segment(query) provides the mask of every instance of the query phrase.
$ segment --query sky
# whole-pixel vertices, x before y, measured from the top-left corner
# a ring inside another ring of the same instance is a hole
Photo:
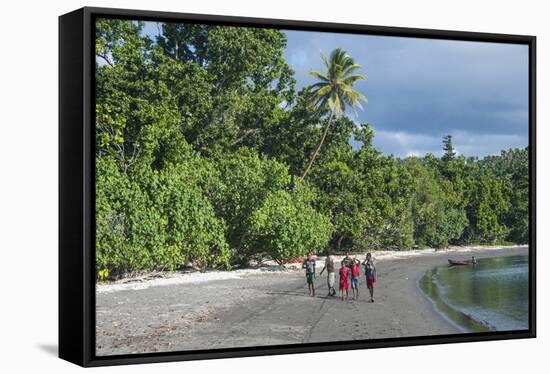
[[[284,56],[294,70],[298,88],[312,84],[316,80],[309,75],[310,70],[324,71],[319,53],[327,55],[336,47],[343,48],[363,68],[359,71],[368,77],[357,83],[354,88],[367,96],[368,102],[356,114],[350,110],[348,114],[357,123],[368,122],[375,132],[374,145],[384,153],[404,157],[412,155],[423,155],[430,152],[436,155],[442,155],[442,137],[451,134],[457,153],[467,156],[483,156],[500,153],[503,149],[527,147],[528,140],[528,47],[524,45],[457,41],[304,31],[285,31],[288,40]],[[157,35],[157,26],[148,22],[144,32]]]
[[[442,152],[442,136],[451,134],[457,152],[466,156],[482,156],[499,153],[503,149],[528,146],[528,46],[521,45],[345,34],[296,31],[287,31],[288,42],[285,57],[293,68],[299,86],[311,85],[315,79],[309,76],[310,69],[323,71],[320,53],[327,55],[335,48],[341,47],[362,66],[361,73],[366,74],[366,79],[357,83],[355,88],[366,96],[369,102],[355,115],[352,110],[349,114],[357,123],[367,122],[375,129],[374,145],[385,153],[403,157],[411,155],[423,155],[430,152],[440,156]]]

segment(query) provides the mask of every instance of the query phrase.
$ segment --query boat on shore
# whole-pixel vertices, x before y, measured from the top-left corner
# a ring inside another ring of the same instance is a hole
[[[456,260],[448,259],[449,265],[456,266],[462,266],[475,264],[473,261],[469,260]]]

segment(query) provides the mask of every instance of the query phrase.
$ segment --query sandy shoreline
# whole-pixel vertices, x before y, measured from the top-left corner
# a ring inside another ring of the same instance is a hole
[[[219,280],[236,279],[241,279],[251,275],[266,274],[282,274],[297,270],[301,271],[301,264],[288,264],[286,269],[282,269],[274,262],[267,261],[263,266],[256,268],[248,268],[230,271],[210,271],[202,272],[194,271],[185,273],[179,272],[164,272],[152,273],[141,276],[129,277],[115,281],[99,282],[96,286],[96,291],[100,293],[113,292],[125,290],[138,290],[151,287],[193,283],[200,283]],[[477,247],[473,246],[471,247],[452,247],[448,249],[438,250],[432,248],[403,251],[377,251],[373,253],[377,262],[390,260],[407,258],[419,256],[428,256],[444,254],[444,253],[456,255],[468,254],[474,252],[476,255],[482,251],[487,254],[507,249],[522,248],[522,246],[491,246]],[[319,256],[318,265],[323,265],[325,257]],[[364,253],[355,255],[351,254],[352,257],[356,256],[363,261]],[[333,256],[338,263],[344,256]]]
[[[364,279],[361,280],[360,300],[343,302],[335,298],[327,298],[326,275],[317,278],[317,296],[311,299],[308,294],[302,271],[273,271],[249,270],[178,275],[139,282],[119,282],[97,286],[96,338],[98,355],[220,348],[333,341],[461,333],[460,329],[435,311],[432,303],[419,290],[418,281],[430,268],[446,263],[448,257],[467,259],[474,253],[477,258],[528,254],[528,247],[500,247],[496,248],[464,248],[434,252],[429,250],[404,252],[376,253],[379,280],[377,286],[374,304],[368,303]],[[322,267],[323,260],[317,265]]]

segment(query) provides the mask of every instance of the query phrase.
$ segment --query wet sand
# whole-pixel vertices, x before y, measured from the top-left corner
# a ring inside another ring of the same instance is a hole
[[[471,252],[440,251],[401,258],[378,259],[377,264],[378,279],[374,303],[369,302],[364,275],[361,279],[359,300],[342,301],[335,297],[327,297],[326,273],[316,278],[317,297],[309,297],[303,271],[291,271],[283,273],[250,273],[238,279],[212,280],[201,283],[176,284],[96,293],[96,355],[176,351],[302,343],[421,336],[458,333],[463,332],[436,312],[432,304],[418,288],[418,281],[429,268],[447,263],[448,258],[469,259],[473,253],[477,258],[528,254],[528,247],[513,247],[496,250],[476,249]],[[319,261],[318,272],[322,267],[324,261]]]

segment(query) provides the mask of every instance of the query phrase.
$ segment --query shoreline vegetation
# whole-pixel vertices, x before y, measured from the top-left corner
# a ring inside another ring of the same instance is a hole
[[[302,258],[282,266],[273,261],[268,260],[259,264],[228,270],[209,270],[190,268],[178,271],[162,271],[144,272],[136,274],[127,274],[116,279],[96,281],[96,292],[114,292],[127,289],[140,289],[157,286],[193,283],[201,283],[226,279],[238,279],[249,275],[303,273]],[[486,255],[494,252],[497,256],[500,252],[529,247],[525,245],[503,245],[501,246],[466,246],[462,247],[456,246],[443,249],[432,248],[416,249],[405,251],[375,251],[371,252],[376,263],[385,261],[405,259],[415,257],[448,255],[469,256],[478,256],[478,252]],[[356,257],[363,262],[366,252],[349,252],[349,257]],[[317,266],[322,267],[326,256],[316,255]],[[339,263],[346,255],[332,254],[335,262]],[[446,260],[441,263],[446,265]]]
[[[376,134],[370,123],[356,123],[351,112],[365,103],[369,92],[359,93],[356,82],[367,80],[366,61],[356,61],[339,47],[322,58],[322,71],[310,71],[316,83],[298,90],[292,66],[285,60],[286,34],[279,30],[192,24],[158,23],[158,36],[145,35],[143,22],[98,18],[96,25],[96,109],[96,195],[96,280],[112,280],[128,274],[158,271],[177,271],[189,266],[199,269],[228,269],[270,259],[281,265],[312,250],[317,253],[392,249],[407,250],[417,247],[443,248],[474,243],[524,243],[528,242],[529,149],[505,149],[498,155],[468,158],[456,152],[450,135],[442,134],[442,156],[428,154],[401,158],[381,153],[373,144]]]

